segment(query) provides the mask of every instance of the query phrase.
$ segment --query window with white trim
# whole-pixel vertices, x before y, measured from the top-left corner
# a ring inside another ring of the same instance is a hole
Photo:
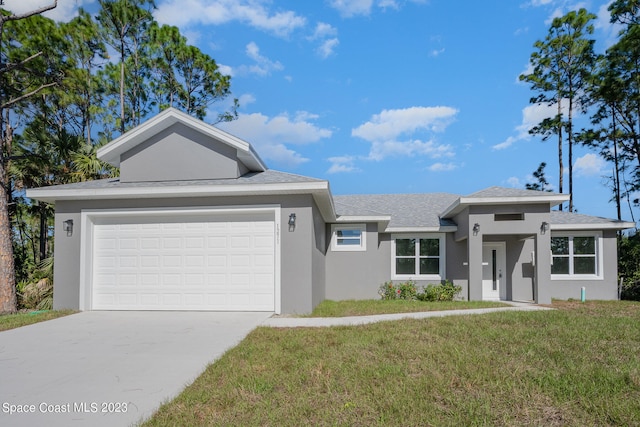
[[[332,231],[331,246],[333,251],[366,251],[366,224],[358,224],[342,225],[334,224],[332,227]]]
[[[551,254],[552,258],[551,273],[555,278],[572,277],[599,277],[601,268],[599,257],[601,240],[598,235],[592,234],[575,234],[553,235],[551,238]]]
[[[442,235],[427,235],[423,236],[401,235],[395,235],[392,240],[392,271],[393,277],[398,279],[409,278],[439,280],[444,277],[444,240]]]

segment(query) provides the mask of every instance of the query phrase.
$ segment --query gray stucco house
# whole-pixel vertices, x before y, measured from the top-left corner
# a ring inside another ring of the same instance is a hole
[[[99,149],[99,158],[121,169],[119,178],[27,190],[30,198],[55,204],[55,252],[54,307],[87,310],[230,310],[308,313],[322,300],[377,298],[378,287],[384,282],[413,280],[423,285],[449,279],[463,287],[462,297],[471,300],[511,300],[550,303],[552,298],[579,298],[582,286],[590,299],[617,299],[616,232],[636,224],[551,210],[568,199],[568,195],[494,187],[466,196],[445,193],[333,196],[328,181],[269,170],[250,144],[176,110],[170,108]]]

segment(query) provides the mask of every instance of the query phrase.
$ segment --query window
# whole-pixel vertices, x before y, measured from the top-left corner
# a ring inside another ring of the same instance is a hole
[[[392,251],[393,249],[393,274],[394,278],[406,278],[410,277],[430,279],[440,279],[444,274],[443,260],[444,246],[442,236],[438,235],[436,236],[395,236],[393,240]]]
[[[366,251],[366,234],[365,232],[366,228],[364,224],[357,224],[355,225],[332,225],[332,242],[331,246],[333,251]]]
[[[552,259],[551,274],[558,276],[599,276],[600,271],[598,258],[600,239],[594,235],[561,235],[561,236],[551,236],[551,247]]]

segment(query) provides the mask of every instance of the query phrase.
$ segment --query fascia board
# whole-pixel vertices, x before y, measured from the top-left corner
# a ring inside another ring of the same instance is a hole
[[[457,226],[439,226],[437,227],[390,227],[384,230],[385,233],[413,233],[436,232],[454,232],[458,230]]]
[[[385,215],[374,216],[362,215],[354,215],[350,216],[346,215],[342,215],[336,218],[336,222],[340,223],[371,222],[388,222],[391,220],[391,216]]]
[[[620,230],[627,229],[636,228],[636,223],[630,222],[609,222],[611,223],[587,224],[550,224],[550,230],[552,231],[595,230]]]

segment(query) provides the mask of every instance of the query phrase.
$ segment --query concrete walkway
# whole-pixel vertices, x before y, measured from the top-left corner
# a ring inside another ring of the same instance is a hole
[[[420,319],[434,317],[441,317],[459,315],[482,314],[495,312],[514,311],[525,311],[552,310],[552,308],[545,307],[529,303],[511,302],[505,302],[512,306],[508,307],[451,310],[407,313],[386,314],[365,316],[335,317],[337,318],[309,318],[287,317],[272,317],[265,320],[261,326],[265,326],[282,328],[301,327],[318,327],[341,326],[350,326],[367,324],[385,321],[391,321],[409,318],[414,319]]]

